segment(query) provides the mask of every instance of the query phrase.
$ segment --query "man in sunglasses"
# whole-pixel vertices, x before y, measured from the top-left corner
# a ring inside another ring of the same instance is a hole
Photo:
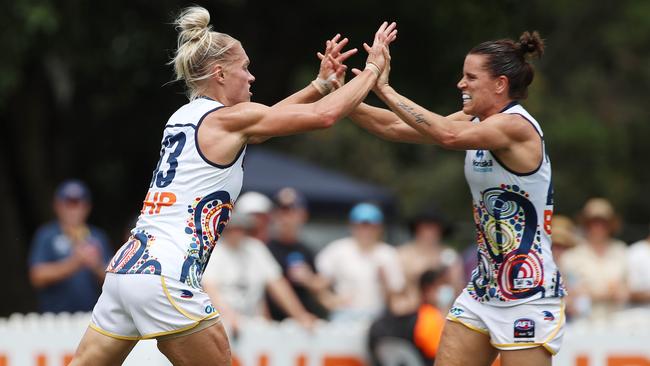
[[[104,232],[98,228],[88,225],[86,221],[91,210],[91,197],[89,189],[82,181],[69,180],[60,184],[55,193],[53,207],[57,219],[42,226],[35,234],[29,257],[29,274],[31,283],[37,291],[38,307],[39,312],[62,312],[91,311],[99,295],[106,265],[113,251]]]

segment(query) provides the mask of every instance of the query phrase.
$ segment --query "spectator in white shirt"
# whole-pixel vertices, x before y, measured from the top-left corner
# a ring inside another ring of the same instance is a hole
[[[224,323],[236,332],[242,319],[250,317],[268,317],[265,307],[264,294],[267,289],[270,294],[283,310],[291,317],[307,327],[311,327],[315,317],[306,311],[283,276],[281,269],[266,246],[260,241],[247,235],[247,230],[254,225],[251,216],[239,214],[235,211],[228,226],[218,244],[214,249],[203,276],[202,283],[205,290],[210,296],[216,308],[223,316]]]
[[[337,301],[332,306],[332,320],[342,320],[372,318],[382,313],[388,304],[390,310],[399,300],[405,287],[405,279],[400,264],[396,249],[381,240],[383,228],[383,214],[377,206],[367,203],[360,203],[351,210],[349,217],[352,236],[334,241],[328,245],[316,256],[316,265],[320,274],[331,282]]]
[[[574,293],[576,289],[590,297],[591,305],[589,311],[583,311],[584,316],[589,312],[592,319],[606,319],[614,312],[623,308],[628,299],[627,274],[627,247],[625,243],[613,237],[619,228],[619,220],[610,202],[602,198],[591,198],[585,205],[580,216],[581,225],[584,231],[584,238],[573,248],[567,251],[562,258],[560,266],[566,279],[576,279],[573,285]]]

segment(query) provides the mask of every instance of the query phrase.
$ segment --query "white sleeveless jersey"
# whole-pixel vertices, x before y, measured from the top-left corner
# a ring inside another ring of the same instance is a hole
[[[198,128],[207,114],[224,106],[220,103],[206,98],[198,98],[183,106],[173,114],[165,126],[159,162],[153,173],[152,181],[135,228],[131,231],[132,237],[122,247],[110,262],[107,271],[122,274],[144,273],[161,275],[176,279],[196,288],[200,288],[200,280],[211,253],[222,231],[228,222],[233,204],[242,189],[244,146],[233,162],[225,167],[209,162],[198,148],[197,137]]]
[[[551,254],[551,234],[550,225],[553,212],[553,193],[550,161],[546,152],[542,131],[536,120],[518,103],[511,103],[500,113],[518,114],[531,123],[542,138],[542,160],[538,168],[531,172],[523,174],[513,172],[502,163],[489,150],[467,150],[465,161],[465,174],[472,194],[474,219],[477,227],[478,264],[467,287],[468,293],[477,300],[494,305],[509,306],[545,297],[563,297],[565,293],[560,274]],[[481,123],[475,118],[474,123]]]

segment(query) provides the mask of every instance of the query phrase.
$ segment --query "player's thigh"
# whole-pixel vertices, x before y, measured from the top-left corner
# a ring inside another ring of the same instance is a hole
[[[443,332],[441,340],[436,357],[435,366],[488,366],[492,364],[497,354],[497,350],[491,346],[489,336],[485,334],[480,333],[454,321],[447,320]]]
[[[70,366],[83,366],[87,365],[98,366],[110,366],[122,364],[130,352],[136,344],[138,340],[121,340],[104,335],[89,327],[88,327],[83,337],[78,346]]]
[[[231,354],[228,339],[224,328],[220,321],[200,331],[181,337],[163,340],[158,341],[158,348],[170,361],[174,365],[231,366]]]
[[[552,356],[545,348],[540,346],[540,347],[519,350],[505,351],[500,351],[501,366],[516,366],[520,365],[535,366],[552,366]]]

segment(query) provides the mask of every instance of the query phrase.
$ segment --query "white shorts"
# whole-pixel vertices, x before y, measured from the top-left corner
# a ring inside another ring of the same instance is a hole
[[[179,281],[157,275],[147,274],[121,274],[107,273],[103,286],[101,295],[93,310],[90,327],[103,334],[117,339],[134,340],[169,337],[178,333],[189,334],[193,329],[202,328],[209,321],[217,321],[219,314],[213,306],[207,294],[200,289],[193,288]]]
[[[478,302],[464,289],[454,303],[447,316],[449,320],[460,323],[473,330],[489,336],[491,344],[499,350],[518,350],[542,346],[554,355],[559,351],[564,333],[565,316],[564,311],[564,302],[562,298],[544,298],[526,303],[510,306],[494,306]]]

